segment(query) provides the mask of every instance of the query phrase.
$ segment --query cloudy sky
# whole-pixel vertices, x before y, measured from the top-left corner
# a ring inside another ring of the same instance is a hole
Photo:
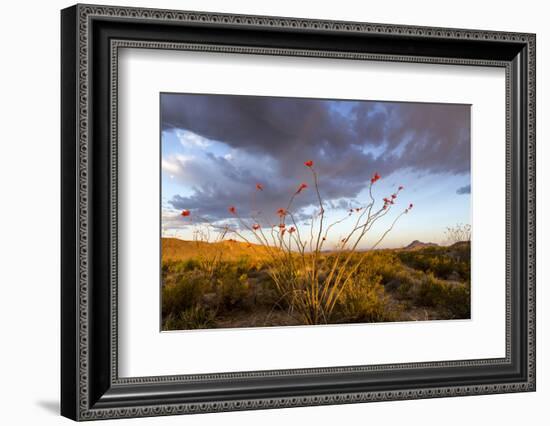
[[[306,227],[316,202],[310,170],[303,163],[312,159],[319,176],[319,188],[326,205],[327,223],[345,217],[349,208],[364,205],[369,201],[368,188],[372,175],[376,172],[383,176],[372,188],[378,206],[401,185],[405,187],[389,214],[377,223],[361,248],[368,248],[389,226],[396,215],[412,202],[415,208],[398,222],[380,247],[402,247],[414,240],[443,242],[445,226],[470,222],[470,105],[331,100],[271,97],[162,93],[161,98],[162,191],[162,234],[192,240],[192,226],[180,214],[183,209],[189,209],[193,217],[203,217],[215,223],[230,223],[233,218],[227,207],[235,205],[243,219],[260,210],[264,227],[276,222],[275,210],[287,205],[289,198],[303,181],[310,186],[295,198],[293,210]],[[350,220],[334,228],[328,246],[340,240],[352,224]],[[263,185],[264,191],[256,191],[257,182]]]

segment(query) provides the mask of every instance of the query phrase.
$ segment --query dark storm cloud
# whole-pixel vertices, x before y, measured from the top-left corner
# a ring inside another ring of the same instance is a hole
[[[459,195],[470,194],[471,192],[471,185],[468,185],[461,187],[456,190],[456,193]]]
[[[161,98],[161,120],[163,130],[184,129],[251,154],[269,156],[278,169],[272,173],[280,178],[270,184],[273,191],[273,207],[278,206],[287,198],[289,186],[308,178],[303,162],[310,159],[315,161],[317,169],[322,171],[320,183],[326,200],[353,198],[363,189],[375,171],[386,176],[398,170],[409,170],[424,173],[467,173],[470,169],[470,107],[465,105],[371,102],[354,102],[288,98],[241,96],[163,94]],[[174,208],[190,208],[208,205],[210,214],[220,217],[226,216],[227,205],[244,201],[250,195],[241,195],[240,182],[249,184],[259,177],[245,170],[237,170],[228,162],[212,157],[218,169],[227,179],[219,184],[196,188],[193,196],[174,198]],[[308,194],[296,201],[299,207],[313,201]]]
[[[381,159],[392,163],[384,165],[387,173],[403,167],[420,168],[426,172],[442,171],[460,173],[469,171],[470,161],[469,127],[469,105],[372,102],[344,102],[307,99],[242,96],[162,94],[161,103],[162,129],[179,128],[186,129],[210,139],[222,141],[233,147],[261,151],[272,155],[284,162],[298,156],[299,160],[318,154],[321,149],[326,163],[335,163],[361,154],[359,160],[346,165],[362,169],[373,161],[358,148],[366,146],[386,148]],[[342,114],[336,110],[338,105],[353,105],[349,114]],[[401,146],[402,152],[393,152]]]
[[[189,209],[193,211],[194,215],[203,217],[212,222],[233,217],[228,211],[228,206],[236,206],[241,217],[249,217],[251,212],[262,212],[258,215],[273,223],[277,222],[276,211],[281,208],[287,208],[290,199],[303,181],[309,186],[294,197],[291,208],[297,220],[309,219],[310,215],[305,213],[303,208],[314,205],[316,209],[320,209],[312,181],[311,171],[302,164],[292,175],[273,175],[267,170],[263,174],[261,167],[248,169],[236,166],[224,158],[208,154],[208,167],[198,164],[183,165],[194,175],[202,174],[204,182],[193,186],[193,193],[188,196],[175,195],[170,201],[170,205],[178,210]],[[347,209],[358,206],[349,201],[364,187],[364,182],[352,182],[342,179],[321,177],[319,181],[324,201],[324,208],[337,209]],[[256,190],[255,183],[262,183],[263,191]]]

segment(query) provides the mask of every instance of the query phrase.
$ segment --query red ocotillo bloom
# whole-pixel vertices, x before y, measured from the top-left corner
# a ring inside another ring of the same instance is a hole
[[[312,167],[314,164],[313,160],[309,160],[305,162],[304,161],[304,165],[307,167]]]
[[[284,208],[280,208],[277,210],[277,214],[281,217],[285,216],[287,213],[287,212]]]
[[[289,233],[292,233],[296,231],[296,228],[293,226],[289,228]]]
[[[236,214],[236,208],[234,206],[230,206],[228,209],[228,211],[232,214]]]
[[[260,225],[259,224],[255,224],[251,227],[255,230],[256,230],[260,229]]]
[[[404,189],[404,187],[403,186],[399,186],[398,189],[398,191],[400,191]]]
[[[278,225],[280,229],[285,229],[286,227],[287,226],[283,223],[282,223]]]
[[[262,184],[261,183],[257,183],[256,185],[256,189],[262,191],[264,190],[262,189],[264,189]]]
[[[377,173],[375,173],[371,179],[371,182],[372,184],[379,180],[382,177]]]
[[[190,211],[186,209],[185,209],[181,212],[181,216],[188,217],[186,216],[190,216]]]
[[[305,183],[301,183],[296,192],[296,194],[300,194],[302,190],[309,188],[307,187],[309,186]]]

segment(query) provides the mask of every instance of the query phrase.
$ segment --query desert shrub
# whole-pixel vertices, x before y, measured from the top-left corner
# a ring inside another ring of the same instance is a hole
[[[245,307],[247,296],[249,293],[249,288],[248,277],[246,273],[238,274],[240,270],[237,266],[236,268],[226,270],[226,274],[218,278],[216,282],[216,292],[220,309],[228,309],[241,308]]]
[[[163,330],[197,329],[212,328],[215,324],[215,320],[216,312],[199,305],[195,305],[184,310],[178,313],[170,313],[166,318],[163,325]]]
[[[176,282],[179,278],[179,276],[185,272],[185,261],[163,261],[162,266],[162,276],[164,284],[172,284]]]
[[[166,284],[162,289],[162,307],[163,317],[173,314],[178,315],[187,309],[191,308],[199,303],[202,295],[205,292],[207,284],[202,274],[197,272],[193,272],[178,276],[174,283]]]
[[[377,252],[370,252],[362,254],[367,257],[364,263],[368,266],[369,270],[381,276],[383,282],[388,282],[395,278],[395,274],[402,268],[399,260],[394,253],[391,253],[383,251]]]
[[[278,295],[277,290],[270,276],[267,277],[263,276],[252,284],[250,285],[253,299],[252,301],[254,305],[258,306],[262,305],[271,308],[287,310],[288,306],[284,298],[283,299]]]
[[[345,289],[339,300],[338,306],[338,310],[347,321],[360,322],[372,322],[393,321],[397,319],[399,314],[398,306],[390,306],[390,298],[386,295],[384,287],[381,283],[382,276],[372,274],[362,273],[356,277]]]
[[[466,281],[470,281],[470,254],[469,245],[465,243],[464,247],[454,247],[450,248],[436,247],[431,247],[415,251],[403,251],[398,253],[398,257],[402,262],[410,267],[427,273],[431,273],[439,278],[446,279],[456,273],[461,280]]]
[[[447,312],[450,318],[470,318],[470,289],[468,284],[453,284],[445,282],[436,278],[432,273],[428,273],[425,278],[416,290],[416,303],[422,306],[433,307]]]
[[[199,264],[197,260],[193,259],[187,259],[189,260],[173,261],[164,261],[162,265],[162,270],[163,274],[181,274],[187,272],[192,271],[199,268]]]
[[[402,269],[396,269],[392,276],[392,280],[386,284],[386,288],[390,290],[397,290],[400,294],[404,295],[407,289],[413,288],[419,284],[424,274],[410,269],[400,268]]]
[[[173,265],[174,262],[167,261],[163,261],[161,267],[162,275],[165,276],[169,273],[171,272]]]
[[[409,299],[411,298],[411,294],[414,290],[415,286],[411,280],[403,280],[399,281],[395,282],[398,283],[395,288],[400,299]]]
[[[251,268],[252,266],[251,261],[249,256],[241,256],[239,258],[234,266],[235,269],[237,274],[241,275],[248,272]]]
[[[460,242],[462,243],[457,243],[447,248],[449,255],[454,256],[458,260],[469,264],[471,255],[471,247],[469,242]]]
[[[372,252],[364,254],[367,258],[360,271],[366,274],[375,274],[381,277],[381,283],[384,287],[386,291],[397,292],[398,295],[404,298],[409,297],[410,290],[419,284],[425,273],[407,267],[401,262],[399,258],[394,252],[381,251],[379,252]]]
[[[192,271],[199,268],[200,267],[200,263],[195,259],[189,259],[180,263],[181,264],[179,272],[186,271],[184,272]]]

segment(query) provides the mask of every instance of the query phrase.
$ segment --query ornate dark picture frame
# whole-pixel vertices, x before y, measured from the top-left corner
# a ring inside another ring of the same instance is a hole
[[[528,391],[535,391],[535,34],[343,22],[85,5],[76,5],[61,12],[62,86],[62,175],[62,189],[61,376],[61,414],[75,420],[84,420],[362,402]],[[421,363],[331,367],[312,369],[129,378],[118,378],[117,339],[117,54],[120,47],[171,49],[304,56],[365,60],[489,66],[506,69],[506,200],[506,354],[505,358]]]

